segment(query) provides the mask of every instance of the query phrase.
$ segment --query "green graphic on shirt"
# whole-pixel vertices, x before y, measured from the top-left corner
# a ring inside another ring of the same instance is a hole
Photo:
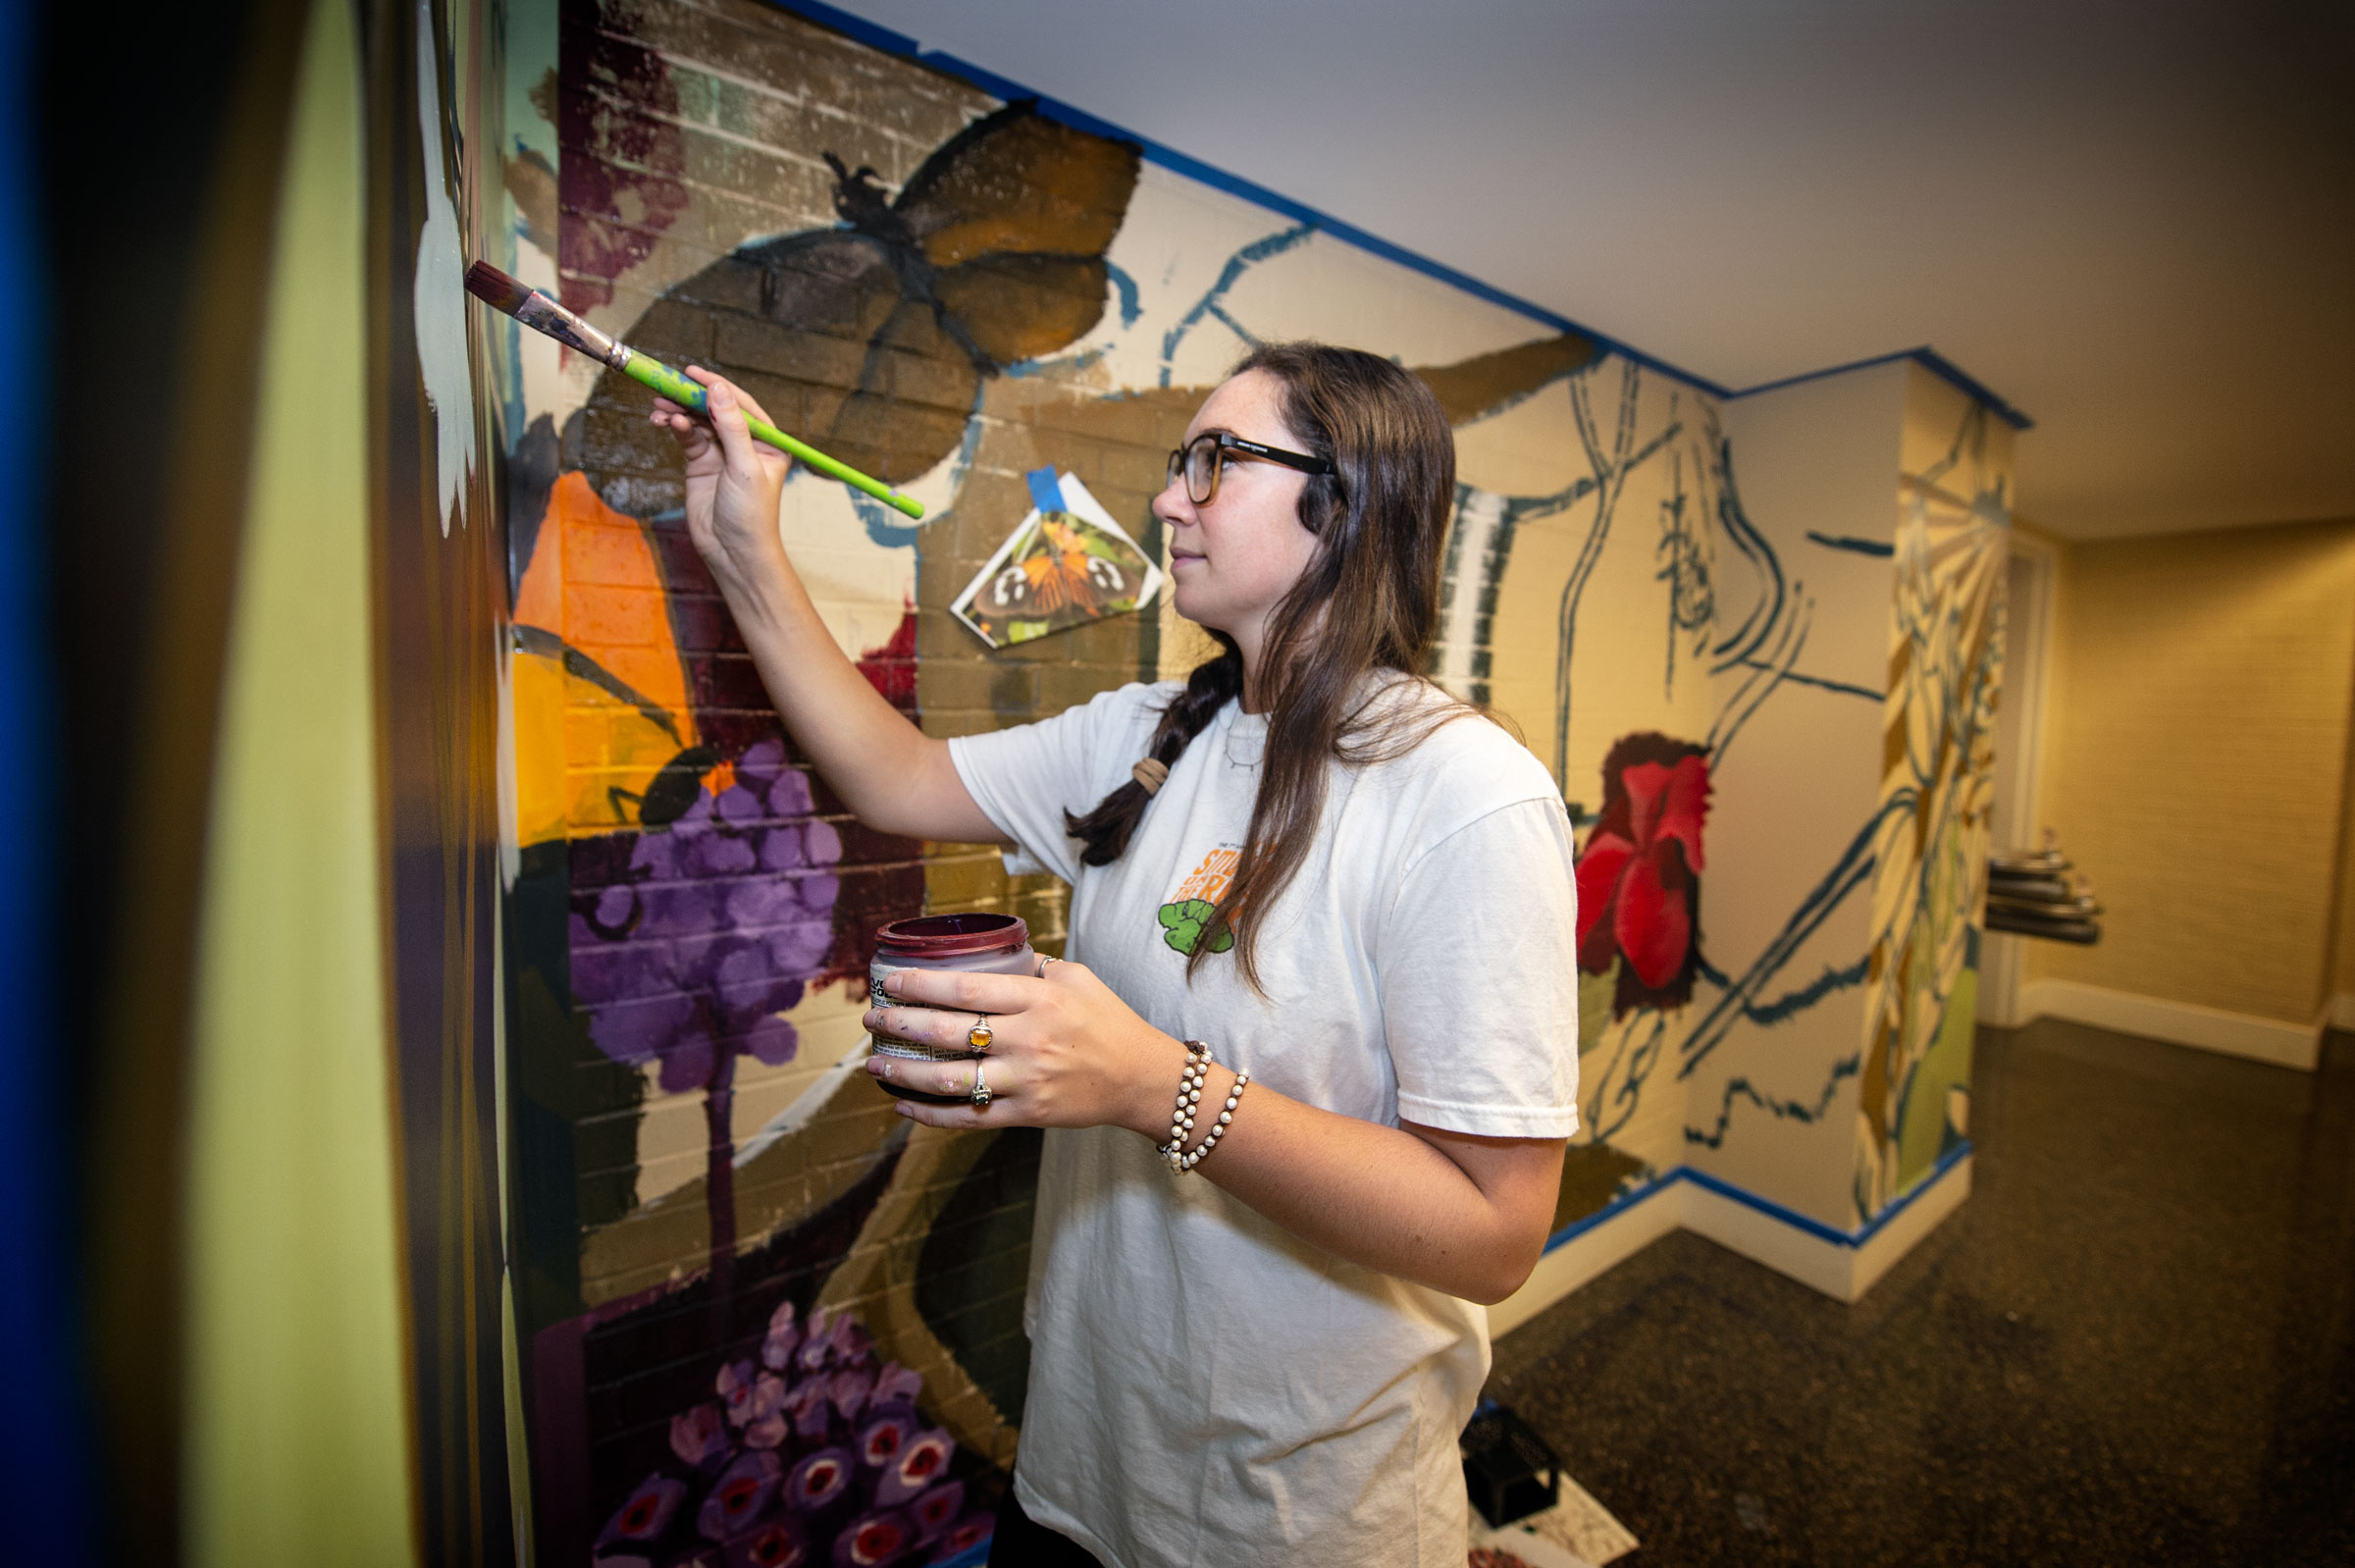
[[[1161,906],[1158,913],[1159,923],[1165,928],[1165,942],[1178,952],[1190,957],[1201,942],[1203,932],[1217,912],[1215,904],[1203,899],[1189,899]],[[1233,947],[1232,931],[1221,930],[1209,946],[1212,953],[1223,953]]]

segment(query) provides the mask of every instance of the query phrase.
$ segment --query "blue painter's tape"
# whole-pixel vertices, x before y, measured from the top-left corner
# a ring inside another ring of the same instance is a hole
[[[1855,1245],[1860,1246],[1944,1179],[1956,1164],[1972,1153],[1973,1144],[1965,1137],[1945,1150],[1929,1174],[1906,1193],[1902,1194],[1855,1233]]]
[[[1004,101],[1031,100],[1043,117],[1077,130],[1138,145],[1147,161],[1313,226],[1328,235],[1560,332],[1585,336],[1601,348],[1728,400],[1892,360],[1912,359],[1989,408],[2018,431],[2032,428],[2028,417],[1927,345],[1783,379],[1737,391],[1636,349],[1627,343],[1244,179],[1205,163],[944,51],[923,49],[916,40],[816,0],[767,0],[777,8],[831,28],[878,50],[962,80]]]
[[[1667,1176],[1636,1190],[1618,1195],[1601,1209],[1575,1222],[1549,1236],[1543,1250],[1549,1252],[1624,1213],[1675,1183],[1686,1168],[1680,1167]]]
[[[1684,1178],[1705,1189],[1745,1205],[1817,1238],[1845,1248],[1859,1245],[1861,1236],[1848,1232],[1696,1168],[1687,1166],[1679,1169]]]
[[[1138,145],[1147,161],[1295,219],[1370,252],[1524,316],[1554,331],[1580,334],[1603,349],[1720,396],[1731,395],[1724,387],[1639,350],[1622,341],[1265,187],[1179,152],[944,51],[923,49],[916,40],[815,0],[768,0],[773,6],[843,33],[860,42],[957,78],[1005,101],[1034,100],[1042,117],[1087,132]]]
[[[1059,511],[1066,509],[1056,471],[1051,465],[1027,471],[1025,478],[1035,505],[1041,512]]]
[[[2015,430],[2033,429],[2034,421],[1927,345],[1854,361],[1768,382],[1724,394],[1733,399],[1780,390],[1846,373],[1903,361],[1914,361],[1989,408]]]
[[[1680,1181],[1690,1181],[1827,1242],[1852,1249],[1863,1246],[1882,1228],[1943,1180],[1955,1165],[1973,1151],[1969,1139],[1962,1139],[1945,1151],[1929,1174],[1864,1225],[1853,1230],[1842,1230],[1691,1166],[1681,1165],[1648,1185],[1614,1200],[1603,1208],[1549,1235],[1544,1251],[1550,1252]]]
[[[2018,432],[2033,428],[2033,420],[1933,349],[1925,345],[1911,351],[1910,357],[1932,373],[1942,378],[1973,399],[1984,404]]]
[[[818,0],[776,0],[780,8],[804,17],[885,53],[908,59],[916,59],[920,53],[920,46],[915,38],[870,22]]]

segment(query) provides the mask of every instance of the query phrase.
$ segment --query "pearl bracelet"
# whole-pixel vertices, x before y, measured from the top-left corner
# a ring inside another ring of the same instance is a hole
[[[1170,1141],[1157,1149],[1176,1174],[1183,1175],[1209,1155],[1231,1123],[1234,1111],[1249,1080],[1248,1072],[1239,1072],[1221,1110],[1202,1140],[1190,1152],[1183,1148],[1184,1137],[1194,1129],[1208,1068],[1213,1059],[1207,1042],[1186,1040],[1187,1057],[1177,1097]]]

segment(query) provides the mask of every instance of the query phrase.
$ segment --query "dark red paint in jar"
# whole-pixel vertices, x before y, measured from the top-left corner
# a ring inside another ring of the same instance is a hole
[[[870,964],[870,1002],[877,1007],[909,1007],[914,1005],[886,995],[883,988],[889,974],[908,968],[1035,976],[1039,963],[1027,940],[1027,925],[1020,917],[1002,914],[959,914],[916,917],[890,922],[877,930],[875,955]],[[873,1054],[920,1064],[965,1063],[979,1055],[965,1045],[962,1029],[954,1050],[869,1031]],[[899,1098],[939,1105],[966,1103],[965,1097],[924,1093],[877,1078],[878,1085]],[[968,1026],[973,1015],[957,1015]]]

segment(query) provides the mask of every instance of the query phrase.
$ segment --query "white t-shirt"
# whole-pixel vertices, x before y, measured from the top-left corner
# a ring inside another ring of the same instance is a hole
[[[1025,856],[1073,884],[1069,950],[1147,1020],[1253,1076],[1237,1124],[1262,1088],[1375,1123],[1514,1137],[1565,1138],[1577,1128],[1575,898],[1569,822],[1548,772],[1502,729],[1474,715],[1443,723],[1403,758],[1357,768],[1334,763],[1314,846],[1261,930],[1255,953],[1265,996],[1251,992],[1227,955],[1209,958],[1189,985],[1182,949],[1230,875],[1255,801],[1268,721],[1230,703],[1186,749],[1117,862],[1082,868],[1062,813],[1086,811],[1128,776],[1177,684],[1130,685],[1037,724],[951,741],[951,756],[972,798]],[[1016,1485],[1024,1510],[1119,1568],[1247,1568],[1251,1565],[1462,1568],[1467,1505],[1456,1442],[1489,1368],[1486,1311],[1475,1304],[1336,1258],[1296,1239],[1203,1178],[1174,1176],[1146,1138],[1116,1127],[1046,1132],[1025,1318],[1033,1351]],[[1429,686],[1399,682],[1385,701],[1437,701]]]

